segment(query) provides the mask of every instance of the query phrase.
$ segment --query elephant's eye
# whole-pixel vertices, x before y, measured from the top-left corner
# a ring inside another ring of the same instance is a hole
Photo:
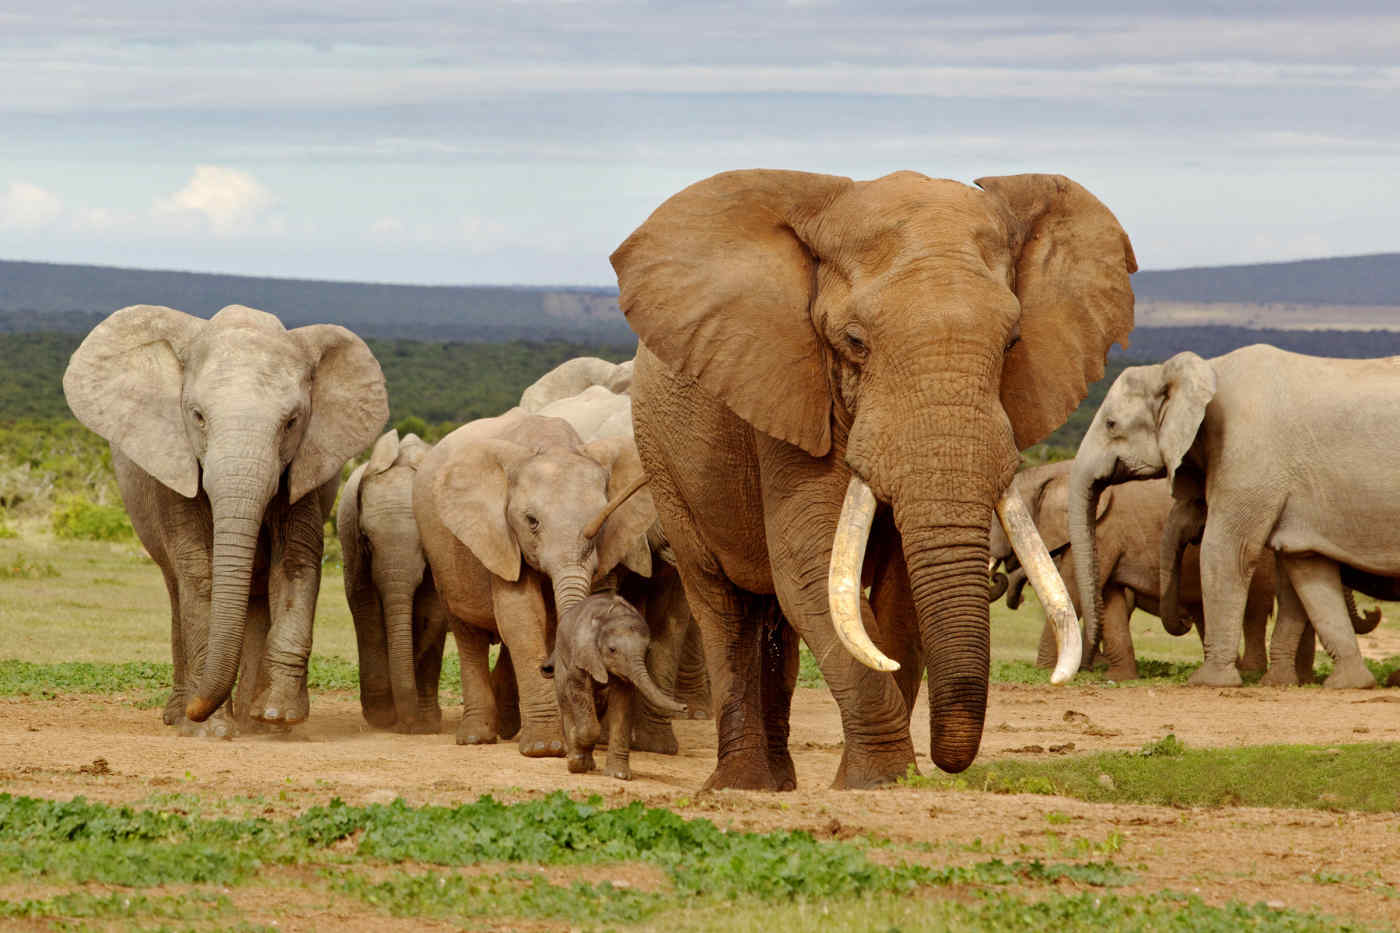
[[[869,348],[863,333],[852,327],[843,334],[847,347],[851,354],[859,360],[863,360],[869,353]]]
[[[201,411],[197,409],[191,409],[191,415],[196,425],[202,429],[205,427],[205,418]]]
[[[286,422],[284,429],[287,433],[293,432],[298,422],[298,417],[293,414]]]
[[[1021,340],[1019,325],[1017,327],[1008,338],[1004,348],[1004,353],[1009,353]]]
[[[525,521],[531,532],[537,532],[539,528],[539,520],[534,515],[526,513],[525,517]]]
[[[1110,417],[1105,420],[1105,428],[1110,431],[1116,430],[1118,424],[1115,419]]]

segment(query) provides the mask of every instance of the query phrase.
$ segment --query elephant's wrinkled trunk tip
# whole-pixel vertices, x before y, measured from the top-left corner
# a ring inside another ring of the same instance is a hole
[[[582,532],[582,537],[586,540],[590,540],[596,536],[609,516],[629,498],[649,482],[650,477],[646,474],[642,474],[610,500],[604,507],[589,523]]]
[[[997,513],[1027,578],[1037,593],[1057,635],[1058,659],[1051,676],[1051,684],[1062,684],[1071,679],[1079,668],[1082,649],[1082,641],[1077,619],[1068,593],[1023,501],[1014,488],[1009,488],[997,503]]]
[[[899,663],[889,658],[873,644],[863,624],[861,612],[861,572],[866,547],[877,504],[874,493],[864,481],[854,474],[850,480],[834,536],[828,579],[828,595],[831,615],[836,633],[847,650],[859,661],[874,670],[891,672],[899,669]]]
[[[195,722],[202,722],[208,719],[218,707],[219,702],[213,701],[201,696],[196,696],[187,703],[185,714],[188,719]]]

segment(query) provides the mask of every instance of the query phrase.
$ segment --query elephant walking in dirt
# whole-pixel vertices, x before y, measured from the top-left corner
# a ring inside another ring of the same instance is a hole
[[[515,671],[521,722],[518,740],[521,753],[533,757],[564,755],[564,744],[554,690],[540,671],[550,649],[556,615],[582,600],[620,563],[641,574],[650,574],[650,551],[645,537],[655,511],[647,490],[639,488],[645,478],[633,444],[618,438],[585,444],[565,421],[528,414],[518,409],[501,416],[470,422],[442,439],[423,459],[414,482],[413,509],[433,579],[448,612],[465,625],[458,643],[463,675],[464,711],[458,734],[482,742],[496,741],[499,713],[486,666],[490,635],[497,634],[508,651]]]
[[[1017,453],[1062,423],[1102,371],[1106,350],[1132,328],[1134,257],[1127,237],[1107,207],[1063,176],[1027,175],[982,179],[976,188],[905,171],[864,183],[829,175],[756,170],[724,173],[694,184],[666,201],[612,254],[622,309],[641,340],[631,391],[637,445],[706,650],[718,732],[717,765],[706,786],[779,789],[796,787],[787,734],[799,636],[809,645],[840,709],[845,742],[836,786],[864,787],[895,780],[915,764],[908,721],[924,658],[929,666],[932,761],[951,772],[971,765],[981,741],[989,675],[988,526],[1019,462]],[[1016,546],[1035,547],[1033,531]]]
[[[1241,683],[1235,656],[1250,582],[1262,561],[1276,558],[1279,611],[1268,679],[1293,679],[1292,663],[1275,663],[1310,620],[1335,666],[1325,685],[1332,687],[1371,687],[1375,681],[1363,662],[1345,603],[1342,570],[1347,567],[1379,582],[1400,577],[1400,489],[1391,466],[1391,454],[1400,447],[1400,423],[1394,416],[1395,399],[1400,398],[1400,359],[1351,360],[1309,357],[1258,344],[1207,361],[1188,351],[1159,365],[1127,368],[1113,384],[1081,444],[1071,481],[1071,536],[1085,613],[1086,634],[1098,627],[1104,609],[1087,581],[1098,577],[1091,517],[1105,485],[1165,474],[1177,499],[1204,501],[1206,513],[1200,548],[1201,583],[1206,624],[1205,663],[1190,679],[1195,685],[1230,686]]]
[[[1161,616],[1169,634],[1184,635],[1202,615],[1196,548],[1170,554],[1179,574],[1172,580],[1175,602],[1169,614],[1162,611],[1163,583],[1163,536],[1174,503],[1165,479],[1121,484],[1104,490],[1097,504],[1093,531],[1098,552],[1098,594],[1104,609],[1098,638],[1109,665],[1105,677],[1117,681],[1136,679],[1138,671],[1129,622],[1134,607]],[[1042,539],[1053,556],[1080,615],[1083,603],[1075,574],[1074,550],[1070,542],[1068,508],[1072,461],[1061,461],[1021,471],[1013,482],[1032,515]],[[1263,670],[1267,664],[1266,629],[1274,598],[1272,567],[1263,567],[1251,582],[1245,615],[1243,670]],[[1008,606],[1015,609],[1026,579],[998,522],[990,530],[991,558],[1002,561],[1011,577],[1007,595]],[[1054,665],[1055,636],[1047,621],[1036,660],[1042,668]],[[1085,668],[1097,647],[1086,639]]]
[[[163,573],[171,601],[174,686],[164,719],[186,734],[233,735],[234,726],[224,705],[238,679],[235,720],[285,725],[300,722],[310,714],[306,680],[323,547],[323,530],[344,462],[373,443],[388,415],[384,377],[365,342],[341,326],[311,325],[287,331],[273,315],[233,304],[208,321],[164,307],[136,306],[117,311],[96,327],[76,350],[64,375],[64,393],[78,420],[110,442],[119,487],[137,535]]]
[[[691,685],[679,697],[697,717],[708,709],[708,687],[702,652],[685,652],[688,641],[693,647],[700,637],[685,599],[684,589],[659,522],[654,522],[647,535],[652,548],[651,577],[623,573],[616,589],[647,619],[651,637],[647,653],[648,668],[663,691],[675,695],[678,682]],[[541,415],[560,418],[570,423],[585,442],[615,437],[634,443],[631,397],[596,384],[573,396],[552,401],[539,410]],[[668,754],[678,753],[678,741],[670,721],[673,715],[654,704],[644,696],[633,712],[632,746],[640,750]],[[551,374],[547,374],[536,385],[548,382]],[[630,382],[631,367],[626,370]]]

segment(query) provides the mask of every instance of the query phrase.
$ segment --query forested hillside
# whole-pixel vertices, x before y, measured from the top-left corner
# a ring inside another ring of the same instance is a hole
[[[1134,290],[1140,299],[1267,304],[1400,306],[1400,253],[1379,254],[1306,260],[1292,262],[1140,271],[1132,279]]]

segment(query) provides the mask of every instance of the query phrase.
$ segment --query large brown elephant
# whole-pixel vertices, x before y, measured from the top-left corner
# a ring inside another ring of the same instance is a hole
[[[165,307],[135,306],[116,311],[92,331],[75,352],[64,375],[64,392],[77,419],[110,442],[118,481],[134,529],[164,575],[171,602],[175,685],[164,719],[184,732],[231,736],[234,726],[223,711],[206,727],[198,727],[220,709],[239,679],[237,718],[284,725],[299,722],[310,713],[306,680],[323,547],[323,523],[332,504],[343,463],[373,443],[389,413],[383,375],[370,349],[352,332],[336,325],[314,325],[288,330],[271,314],[233,304],[205,320]]]
[[[488,637],[497,633],[510,655],[518,687],[521,753],[531,757],[564,756],[565,747],[554,690],[540,670],[547,657],[557,615],[585,598],[621,562],[642,575],[650,574],[650,553],[645,534],[655,515],[647,490],[637,491],[643,472],[632,442],[614,438],[584,444],[567,422],[514,410],[501,416],[470,422],[443,438],[421,461],[413,486],[413,508],[436,589],[448,612],[463,624],[456,632],[463,675],[464,711],[457,738],[460,744],[494,743],[499,730],[496,694],[490,683],[487,665]]]
[[[725,173],[690,186],[661,205],[613,254],[622,310],[641,340],[631,392],[638,446],[705,645],[718,728],[718,761],[707,787],[793,788],[796,780],[786,741],[799,633],[814,654],[840,708],[846,744],[835,784],[860,788],[896,779],[915,763],[908,723],[921,655],[928,659],[934,764],[955,772],[971,764],[980,745],[988,684],[987,528],[1024,448],[1062,423],[1103,369],[1105,352],[1132,329],[1132,246],[1112,214],[1086,190],[1063,176],[1028,175],[981,179],[977,188],[905,171],[864,183],[829,175],[755,170]],[[861,549],[833,546],[838,538],[861,543],[874,527],[863,574],[874,588],[869,601],[861,595]],[[904,662],[897,679],[871,639]]]

